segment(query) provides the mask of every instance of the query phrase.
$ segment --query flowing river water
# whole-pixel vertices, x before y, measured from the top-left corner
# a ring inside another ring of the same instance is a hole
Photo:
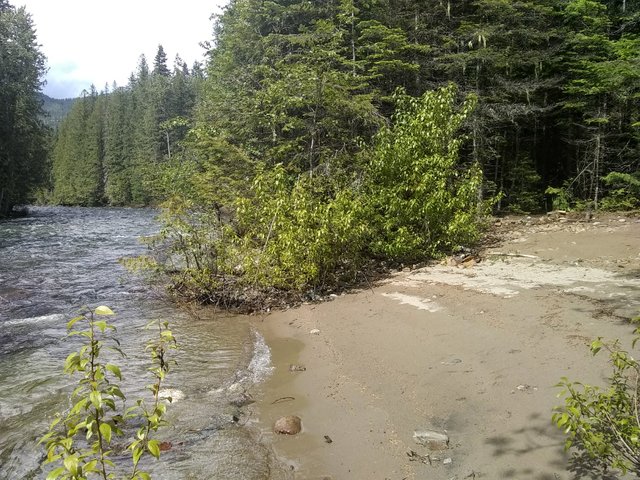
[[[172,446],[158,461],[143,465],[158,479],[287,479],[287,472],[274,457],[269,446],[261,442],[250,410],[231,405],[230,401],[262,381],[270,372],[270,353],[261,336],[254,331],[246,318],[199,313],[189,315],[159,297],[139,278],[129,275],[117,260],[145,253],[138,238],[154,233],[159,228],[153,219],[157,212],[139,209],[47,207],[31,209],[29,216],[0,222],[0,479],[45,478],[47,469],[40,466],[44,450],[36,441],[46,430],[54,412],[68,409],[73,379],[62,373],[64,358],[79,345],[66,337],[66,321],[83,306],[109,305],[118,315],[112,318],[127,358],[119,361],[125,376],[122,387],[130,402],[146,395],[144,385],[154,381],[148,372],[149,358],[143,347],[151,334],[143,328],[151,320],[168,320],[181,348],[174,354],[177,364],[168,375],[166,387],[173,389],[175,401],[168,409],[169,426],[159,432],[159,438]]]

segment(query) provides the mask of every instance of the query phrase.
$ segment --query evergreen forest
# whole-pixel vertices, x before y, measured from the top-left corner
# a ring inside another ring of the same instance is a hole
[[[200,300],[235,305],[247,301],[246,289],[306,292],[358,277],[369,261],[412,262],[457,249],[478,239],[483,216],[490,212],[541,212],[556,209],[636,209],[640,203],[640,2],[621,0],[233,0],[215,20],[206,63],[187,66],[178,56],[171,65],[161,44],[150,64],[143,55],[126,85],[83,92],[57,130],[51,151],[46,201],[66,205],[162,205],[164,228],[155,241],[170,252],[162,262],[149,258],[146,267],[172,275],[175,290]],[[20,134],[2,131],[3,184],[23,178],[33,186],[38,167],[26,172],[20,165],[39,165],[41,151],[21,153],[23,146],[3,142],[42,134],[36,121]],[[37,53],[32,67],[35,84],[43,67]],[[0,0],[4,12],[21,13]],[[13,196],[10,205],[26,199]],[[10,94],[2,81],[2,96]],[[38,112],[36,97],[30,110]]]
[[[57,130],[59,125],[67,116],[72,106],[76,99],[72,98],[58,99],[50,97],[41,93],[43,112],[42,120],[50,129]]]
[[[272,165],[283,163],[292,172],[310,171],[336,162],[350,170],[355,169],[355,157],[392,116],[396,105],[393,97],[399,88],[414,97],[454,82],[460,98],[473,93],[479,102],[463,128],[462,159],[480,163],[484,173],[483,195],[499,195],[496,211],[532,212],[575,206],[633,206],[638,187],[640,119],[640,4],[623,0],[479,0],[455,2],[440,0],[404,1],[366,0],[303,1],[285,0],[269,1],[233,0],[217,20],[205,72],[198,64],[190,71],[178,57],[170,69],[161,46],[150,67],[143,56],[128,86],[87,92],[61,128],[54,153],[54,202],[68,204],[147,204],[163,197],[149,182],[148,174],[186,148],[191,156],[209,155],[193,137],[203,135],[242,150],[252,161]],[[189,130],[191,142],[184,143]]]

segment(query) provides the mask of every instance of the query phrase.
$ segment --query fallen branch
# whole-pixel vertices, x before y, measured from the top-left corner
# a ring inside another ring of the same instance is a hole
[[[407,456],[409,457],[409,461],[418,461],[422,463],[432,465],[432,462],[429,454],[425,455],[421,455],[416,452],[412,450],[407,451]]]
[[[501,256],[518,257],[536,259],[540,258],[538,256],[534,255],[515,253],[492,252],[491,252],[487,253],[488,256]]]
[[[287,397],[282,397],[275,400],[270,404],[274,404],[286,401],[290,401],[295,400],[295,397],[289,396],[285,396]]]

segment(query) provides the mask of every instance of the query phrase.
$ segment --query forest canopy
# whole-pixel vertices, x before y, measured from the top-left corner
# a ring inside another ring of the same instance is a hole
[[[146,204],[160,201],[167,192],[156,189],[156,172],[177,154],[208,163],[207,143],[220,147],[220,141],[242,150],[252,162],[286,165],[291,173],[329,167],[357,171],[357,158],[397,108],[392,97],[399,87],[414,98],[450,83],[457,84],[460,99],[471,93],[478,98],[477,106],[463,128],[462,160],[479,163],[484,173],[484,196],[500,195],[496,211],[532,212],[573,206],[614,208],[637,207],[640,125],[640,5],[622,0],[489,0],[443,1],[336,0],[321,2],[294,0],[232,0],[216,19],[207,64],[189,69],[178,56],[171,68],[161,45],[151,66],[143,56],[127,86],[88,91],[60,129],[54,155],[54,202],[66,204]],[[622,175],[605,181],[611,171]]]

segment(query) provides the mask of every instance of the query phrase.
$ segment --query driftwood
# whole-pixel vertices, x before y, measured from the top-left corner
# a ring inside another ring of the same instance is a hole
[[[409,456],[409,461],[419,461],[419,462],[427,464],[432,465],[432,461],[430,456],[429,454],[425,455],[421,455],[416,452],[410,449],[407,453],[408,458]]]
[[[289,396],[285,396],[287,397],[282,397],[275,400],[270,404],[275,404],[280,403],[286,401],[290,401],[295,400],[295,397]]]
[[[492,252],[488,252],[487,255],[490,256],[502,256],[517,257],[535,259],[539,259],[539,257],[535,255],[534,255],[515,253]]]

